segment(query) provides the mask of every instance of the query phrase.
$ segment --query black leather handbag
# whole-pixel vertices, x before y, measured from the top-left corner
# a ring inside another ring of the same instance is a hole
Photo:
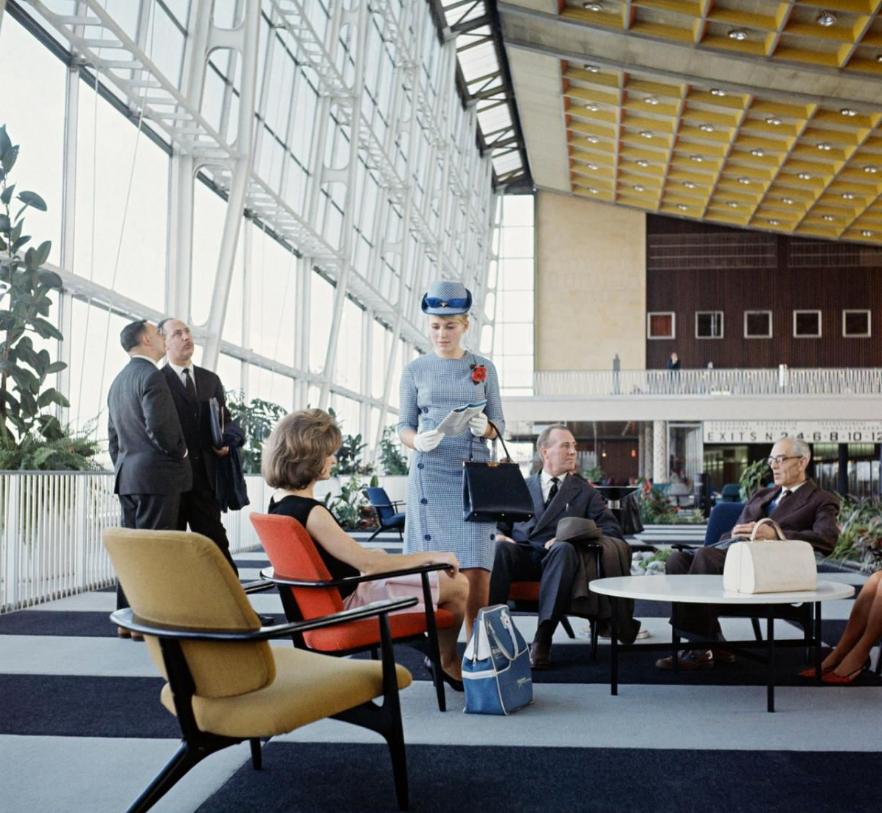
[[[504,521],[513,523],[528,520],[533,516],[533,501],[518,465],[511,460],[500,431],[490,422],[503,446],[506,455],[503,460],[480,462],[470,459],[463,462],[463,516],[465,521],[486,523]]]

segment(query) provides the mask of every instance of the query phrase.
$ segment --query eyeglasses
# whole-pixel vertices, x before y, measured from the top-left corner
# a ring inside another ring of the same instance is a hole
[[[776,456],[771,456],[767,458],[767,462],[769,466],[781,465],[786,461],[793,459],[800,459],[802,456],[792,456],[778,455]]]

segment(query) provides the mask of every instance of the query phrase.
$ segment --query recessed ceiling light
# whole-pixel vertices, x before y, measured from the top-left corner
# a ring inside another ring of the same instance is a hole
[[[755,157],[764,157],[764,150],[760,148],[755,148],[751,150],[751,155]]]
[[[877,166],[872,164],[864,165],[864,172],[870,174],[875,174],[879,171]]]
[[[797,176],[800,180],[810,180],[812,177],[809,173],[805,172],[799,172]]]
[[[645,168],[649,166],[649,162],[647,160],[643,159],[638,159],[636,162],[637,165],[641,167]]]
[[[710,92],[713,96],[722,97],[727,96],[726,91],[719,88],[712,88]]]
[[[704,132],[709,133],[714,131],[714,127],[711,125],[706,123],[700,125],[698,128]]]
[[[842,193],[841,197],[846,200],[852,200],[856,197],[853,193],[849,192],[846,192]]]
[[[773,219],[769,219],[768,223],[773,226],[776,226],[780,224],[780,221],[776,219],[772,218]]]
[[[659,101],[657,98],[651,96],[644,98],[644,102],[649,105],[653,106],[658,105]]]
[[[644,186],[639,184],[635,184],[633,187],[634,191],[641,193],[645,191],[645,187]]]
[[[654,134],[650,131],[646,130],[642,130],[638,132],[640,136],[647,139],[652,139]]]
[[[598,189],[589,186],[588,191],[590,194],[595,195],[599,194],[599,193]]]
[[[793,205],[794,202],[792,198],[786,197],[784,197],[780,200],[786,205]]]
[[[599,66],[591,64],[585,64],[584,69],[589,72],[594,74],[599,73],[600,69]]]
[[[683,186],[689,189],[694,189],[696,188],[696,184],[690,181],[683,181]]]
[[[599,110],[599,106],[595,103],[589,103],[585,105],[586,109],[591,112],[596,112]]]
[[[598,170],[598,165],[594,163],[587,163],[586,166],[589,170],[594,171]]]
[[[735,201],[728,201],[727,204],[730,208],[738,208],[739,204]]]
[[[822,151],[829,151],[833,148],[832,147],[829,143],[825,142],[821,142],[817,144],[817,148]]]
[[[594,12],[599,12],[603,10],[603,4],[595,1],[589,2],[582,2],[583,9]]]
[[[587,141],[592,144],[598,144],[600,139],[596,136],[590,135],[586,137]]]
[[[776,117],[770,116],[765,119],[766,123],[771,126],[779,126],[782,124],[782,120]]]
[[[864,237],[871,237],[874,233],[870,230],[865,229],[861,231],[861,235]]]
[[[681,204],[677,204],[677,208],[681,210],[682,211],[686,211],[688,208],[688,206],[684,204],[680,203]]]
[[[875,61],[878,63],[882,63],[882,53],[881,53],[876,56]]]
[[[826,222],[831,222],[835,219],[832,215],[826,214],[824,215],[823,216],[823,220],[828,221]]]
[[[738,182],[745,185],[749,185],[751,182],[749,178],[745,177],[738,177]]]
[[[817,24],[823,27],[832,27],[837,21],[837,16],[831,11],[827,10],[823,10],[816,19]]]
[[[840,111],[841,115],[847,117],[854,117],[858,114],[856,111],[850,108],[842,108]]]
[[[748,37],[748,32],[744,29],[733,29],[728,32],[728,38],[738,41],[745,41]]]
[[[703,162],[703,156],[697,154],[693,154],[689,156],[691,161],[698,162]]]

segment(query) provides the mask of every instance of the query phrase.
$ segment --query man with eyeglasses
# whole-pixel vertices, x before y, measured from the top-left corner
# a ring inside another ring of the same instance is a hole
[[[577,473],[577,449],[575,437],[566,426],[556,424],[545,428],[537,438],[537,451],[543,467],[526,481],[534,503],[534,516],[528,521],[512,524],[499,523],[490,586],[490,605],[508,601],[511,581],[539,581],[539,624],[529,652],[533,669],[549,669],[552,637],[557,624],[569,608],[580,566],[580,558],[575,545],[557,539],[559,523],[566,518],[580,518],[593,521],[602,536],[618,539],[625,545],[620,524],[606,505],[601,495]],[[628,575],[623,566],[622,572],[605,572],[607,576]],[[631,619],[634,636],[640,625]]]
[[[808,444],[799,438],[784,437],[773,446],[768,461],[775,485],[758,490],[745,505],[734,527],[715,544],[692,550],[674,551],[666,562],[666,574],[722,574],[728,549],[734,537],[750,536],[757,522],[764,517],[770,517],[780,526],[786,538],[808,541],[822,556],[829,555],[834,549],[839,533],[837,518],[839,505],[837,496],[820,488],[805,475],[812,456]],[[715,606],[688,604],[678,607],[678,628],[683,636],[723,640]],[[688,650],[679,657],[679,667],[686,669],[711,668],[715,662],[728,663],[734,660],[733,652],[722,648],[707,650]],[[757,530],[757,539],[773,539],[776,533],[766,522]],[[672,669],[672,657],[656,661],[657,668]]]

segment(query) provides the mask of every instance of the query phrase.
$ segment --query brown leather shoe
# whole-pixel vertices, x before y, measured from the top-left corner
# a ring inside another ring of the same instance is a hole
[[[542,641],[534,640],[530,646],[529,656],[532,669],[539,670],[547,669],[551,667],[550,651],[551,647],[551,643]]]
[[[736,656],[734,651],[728,649],[715,647],[712,648],[713,660],[715,663],[726,664],[731,664],[735,662]]]
[[[142,634],[133,631],[132,633],[131,631],[131,639],[134,641],[139,642],[143,642],[144,638]]]
[[[698,670],[712,668],[714,664],[714,657],[711,650],[685,650],[679,653],[678,662],[678,668],[685,671]],[[655,664],[657,669],[669,670],[673,670],[673,657],[668,657],[657,660]]]

